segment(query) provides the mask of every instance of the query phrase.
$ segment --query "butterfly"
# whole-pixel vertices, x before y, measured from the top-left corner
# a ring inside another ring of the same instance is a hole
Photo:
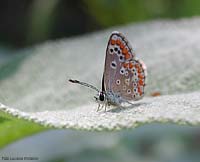
[[[105,106],[105,110],[106,112],[106,107],[112,105],[116,106],[120,106],[124,103],[132,104],[131,101],[140,100],[144,95],[144,90],[147,73],[145,64],[135,56],[135,54],[130,44],[123,34],[114,30],[111,35],[108,42],[106,50],[105,64],[104,69],[102,81],[102,89],[100,90],[94,86],[90,84],[83,82],[77,80],[69,79],[70,82],[79,84],[93,89],[99,93],[94,97],[98,104],[98,108],[97,111],[99,111],[100,105]]]

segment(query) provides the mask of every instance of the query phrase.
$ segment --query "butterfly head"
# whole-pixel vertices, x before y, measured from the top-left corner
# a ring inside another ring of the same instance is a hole
[[[106,98],[106,95],[104,91],[100,91],[97,95],[98,96],[94,96],[94,97],[96,101],[96,102],[101,104],[101,103],[105,102]]]

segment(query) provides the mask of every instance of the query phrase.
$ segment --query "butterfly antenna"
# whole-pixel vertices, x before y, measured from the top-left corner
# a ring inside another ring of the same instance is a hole
[[[94,86],[87,83],[76,80],[70,79],[69,78],[69,82],[73,83],[77,83],[84,86],[91,88],[97,91],[98,92],[100,91],[95,87]]]

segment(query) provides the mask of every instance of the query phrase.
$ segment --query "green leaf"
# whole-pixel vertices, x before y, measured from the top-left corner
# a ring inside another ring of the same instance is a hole
[[[47,129],[43,126],[39,124],[31,122],[28,121],[23,119],[19,119],[14,116],[9,114],[2,111],[0,111],[0,148],[16,140],[24,137]]]
[[[149,22],[115,28],[109,30],[80,37],[45,43],[45,44],[20,51],[17,51],[20,59],[12,58],[4,64],[0,64],[0,72],[5,71],[0,76],[0,111],[13,116],[10,121],[3,118],[0,124],[2,131],[8,130],[4,124],[8,123],[17,129],[23,129],[27,130],[32,129],[32,122],[42,125],[44,127],[36,126],[34,133],[44,129],[48,126],[54,128],[69,128],[93,131],[118,130],[129,128],[134,128],[141,125],[154,122],[165,123],[172,123],[190,125],[200,125],[200,58],[199,56],[200,50],[199,46],[200,38],[199,18],[185,19],[177,21],[159,21]],[[125,108],[115,107],[108,107],[106,112],[103,110],[96,112],[97,106],[92,97],[97,93],[81,86],[72,84],[67,79],[76,79],[90,83],[100,88],[105,56],[105,50],[109,36],[112,30],[117,30],[125,34],[135,49],[137,57],[141,58],[147,66],[148,70],[148,82],[146,88],[146,95],[144,99],[136,102],[134,102],[134,106]],[[6,143],[12,142],[12,140],[31,134],[31,130],[27,133],[23,133],[15,138],[10,138],[4,135],[1,140],[7,141]],[[18,117],[17,121],[22,122],[22,126],[15,125],[15,117]],[[154,97],[151,96],[156,93],[162,96]]]

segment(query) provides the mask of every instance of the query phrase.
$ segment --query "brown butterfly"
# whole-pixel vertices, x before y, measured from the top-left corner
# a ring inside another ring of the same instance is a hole
[[[129,42],[124,36],[124,35],[116,31],[111,33],[106,50],[106,54],[104,70],[102,82],[102,89],[100,90],[90,84],[70,79],[69,81],[73,83],[77,83],[86,86],[95,90],[98,92],[98,95],[94,97],[99,104],[97,111],[99,110],[100,105],[105,106],[105,111],[107,105],[112,105],[121,106],[122,103],[126,103],[133,104],[129,101],[140,100],[144,95],[144,90],[147,73],[145,64],[140,60],[136,57]]]

